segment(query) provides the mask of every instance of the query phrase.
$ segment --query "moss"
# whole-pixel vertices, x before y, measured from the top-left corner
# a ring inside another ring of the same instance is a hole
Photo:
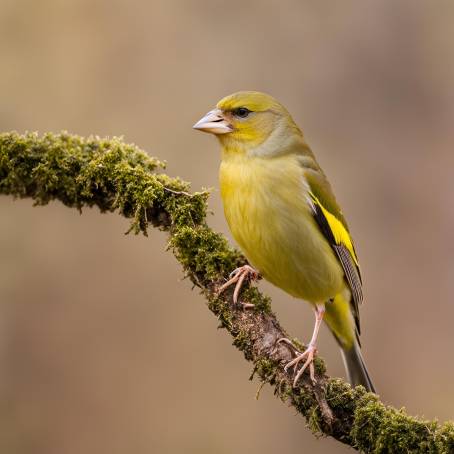
[[[0,193],[21,197],[32,197],[37,204],[43,205],[52,200],[58,199],[67,206],[80,209],[84,206],[98,206],[101,211],[118,211],[127,218],[132,218],[131,230],[137,233],[142,232],[146,234],[149,220],[146,214],[156,206],[167,207],[175,223],[181,224],[190,218],[199,223],[205,218],[207,194],[203,193],[195,194],[190,204],[173,206],[174,194],[165,192],[166,188],[176,191],[187,191],[190,185],[178,179],[154,173],[165,166],[162,162],[151,157],[134,145],[124,143],[120,138],[104,139],[97,137],[84,138],[64,132],[60,134],[46,134],[40,137],[35,133],[20,135],[14,132],[0,134]]]
[[[313,393],[308,390],[303,386],[292,388],[289,386],[286,391],[288,399],[297,410],[305,416],[309,427],[313,433],[318,434],[321,432],[321,417],[318,403]]]
[[[234,337],[233,345],[243,352],[246,360],[251,361],[253,360],[252,347],[252,343],[248,332],[240,329]]]
[[[353,414],[357,407],[357,401],[365,402],[364,397],[367,394],[368,399],[376,400],[378,398],[374,395],[366,392],[365,388],[361,386],[353,387],[349,384],[339,378],[334,378],[327,381],[326,392],[326,399],[331,408],[335,413],[340,414],[343,412]]]
[[[261,313],[266,314],[272,314],[271,305],[271,298],[262,294],[255,286],[251,285],[246,288],[242,291],[242,298],[249,303],[254,304],[254,310]]]
[[[318,406],[312,406],[309,411],[306,419],[308,427],[311,431],[312,433],[318,437],[322,435],[323,434],[322,427],[320,424],[321,420],[322,420],[319,408]]]
[[[218,280],[224,276],[226,276],[241,263],[242,258],[239,252],[232,250],[223,236],[213,231],[206,226],[193,227],[183,226],[175,230],[170,241],[170,245],[174,250],[177,257],[184,267],[197,275],[204,283],[214,280]]]
[[[193,227],[205,223],[207,199],[210,193],[206,192],[199,192],[189,195],[182,193],[169,192],[163,207],[166,211],[170,213],[172,220],[172,224],[174,228],[179,228],[187,226],[191,226]],[[158,179],[165,189],[174,186],[175,181],[181,182],[177,179],[172,181],[168,177],[164,180],[169,180],[169,181],[161,181],[165,179],[161,174]],[[183,188],[186,188],[182,181],[181,183]]]
[[[254,368],[250,377],[251,381],[255,375],[258,375],[262,381],[272,384],[275,384],[276,374],[279,364],[271,359],[262,357],[259,357],[254,364]]]
[[[446,453],[454,453],[454,422],[448,421],[439,428],[435,441],[437,452],[445,454]]]
[[[190,184],[177,178],[172,178],[160,172],[165,164],[149,156],[134,145],[124,143],[120,138],[104,139],[97,137],[83,138],[65,133],[39,136],[34,133],[22,135],[13,132],[0,134],[0,194],[32,198],[36,204],[43,205],[52,200],[59,200],[66,205],[80,210],[86,206],[96,206],[102,211],[116,211],[131,220],[131,231],[146,234],[150,223],[171,233],[169,245],[195,284],[200,286],[208,300],[208,306],[218,317],[222,327],[227,328],[234,338],[233,344],[242,351],[247,359],[255,361],[253,375],[257,374],[263,382],[274,384],[276,393],[280,398],[294,406],[306,419],[311,430],[317,434],[323,432],[364,452],[377,453],[454,453],[454,423],[450,422],[441,425],[436,421],[428,421],[408,416],[405,411],[383,405],[375,395],[366,392],[363,387],[353,388],[342,380],[325,378],[325,366],[321,359],[316,359],[315,368],[321,383],[316,392],[312,386],[303,385],[294,389],[282,371],[280,362],[258,353],[256,336],[268,328],[274,330],[274,335],[284,334],[271,310],[270,299],[262,295],[255,286],[245,287],[241,296],[243,301],[253,303],[256,308],[242,315],[232,306],[229,291],[222,298],[216,296],[213,291],[233,269],[245,263],[239,252],[231,248],[223,236],[209,229],[205,222],[208,192],[189,194]],[[325,404],[334,417],[332,423],[326,420]],[[323,393],[322,400],[317,393]]]
[[[385,406],[377,400],[369,399],[365,405],[360,405],[355,413],[355,419],[352,431],[352,436],[358,448],[365,452],[382,453],[418,452],[419,453],[438,453],[439,451],[436,445],[434,436],[437,429],[437,424],[433,422],[417,420],[408,416],[403,409],[399,410]]]
[[[230,332],[234,332],[234,327],[233,316],[232,312],[226,303],[222,299],[215,296],[208,296],[208,306],[211,311],[217,316],[220,322],[220,328],[226,328]]]

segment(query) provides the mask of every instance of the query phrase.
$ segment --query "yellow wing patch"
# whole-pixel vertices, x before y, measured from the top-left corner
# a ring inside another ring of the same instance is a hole
[[[342,223],[333,215],[327,210],[323,206],[317,198],[311,193],[311,196],[313,200],[321,209],[328,223],[336,244],[343,244],[348,250],[357,267],[359,267],[359,264],[350,235]]]

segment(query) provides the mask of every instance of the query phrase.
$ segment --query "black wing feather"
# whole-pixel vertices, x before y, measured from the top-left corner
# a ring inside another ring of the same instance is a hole
[[[316,199],[313,199],[313,215],[321,231],[331,246],[338,258],[344,271],[345,278],[350,288],[352,295],[350,303],[352,307],[352,311],[354,316],[357,333],[357,338],[360,334],[359,305],[363,301],[362,287],[362,282],[360,272],[350,253],[345,245],[336,243],[335,238],[328,221],[319,203]]]

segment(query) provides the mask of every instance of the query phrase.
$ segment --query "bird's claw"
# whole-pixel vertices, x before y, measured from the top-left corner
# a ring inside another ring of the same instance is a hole
[[[294,376],[293,387],[297,387],[296,386],[298,382],[305,370],[309,367],[309,371],[310,377],[313,383],[316,383],[315,376],[315,370],[313,362],[317,351],[316,346],[312,344],[309,344],[304,352],[303,352],[298,355],[283,368],[286,373],[290,368],[294,367]],[[304,358],[305,361],[301,368],[297,371],[297,366]]]
[[[245,265],[232,271],[229,276],[229,280],[221,286],[218,290],[218,295],[224,292],[227,288],[236,283],[233,295],[233,300],[234,304],[237,304],[240,291],[245,279],[256,280],[259,278],[259,273],[255,269],[248,265]],[[245,303],[241,302],[242,308],[250,308],[255,306],[250,303]]]

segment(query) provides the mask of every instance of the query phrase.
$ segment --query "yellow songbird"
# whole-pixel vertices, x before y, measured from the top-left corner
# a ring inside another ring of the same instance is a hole
[[[259,273],[270,282],[294,297],[305,300],[313,305],[315,312],[315,324],[312,337],[304,353],[297,352],[296,358],[287,364],[285,369],[293,368],[295,375],[295,385],[307,367],[314,380],[313,358],[316,352],[316,340],[323,318],[340,345],[349,380],[354,385],[360,384],[370,391],[374,389],[361,354],[359,340],[360,328],[358,307],[362,299],[362,285],[358,260],[346,222],[328,181],[299,129],[286,109],[271,96],[260,92],[244,91],[223,98],[216,107],[194,125],[195,129],[215,134],[222,145],[222,161],[220,169],[220,183],[225,215],[233,236],[252,266],[244,266],[234,271],[230,279],[222,288],[236,283],[234,299],[236,303],[243,280],[256,278]],[[298,369],[298,364],[304,360],[303,365]],[[289,339],[280,339],[288,343]]]

